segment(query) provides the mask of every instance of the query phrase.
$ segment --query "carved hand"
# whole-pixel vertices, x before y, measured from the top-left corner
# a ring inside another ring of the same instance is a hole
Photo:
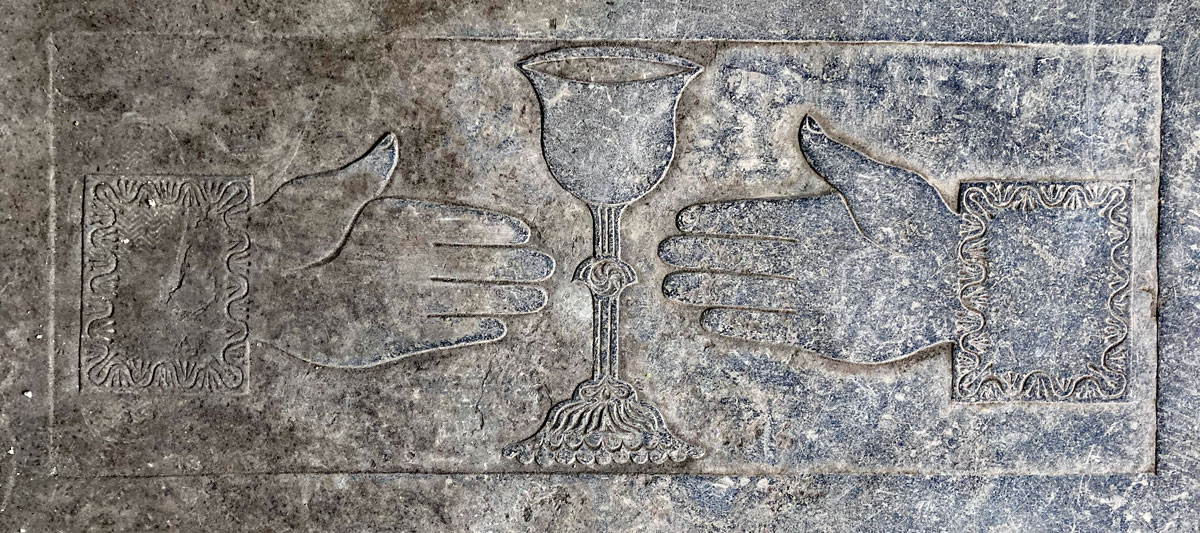
[[[367,155],[339,170],[296,178],[286,183],[251,214],[261,279],[254,288],[263,340],[302,359],[321,365],[354,368],[378,365],[423,352],[499,340],[506,334],[506,324],[498,317],[536,312],[547,302],[544,289],[530,284],[550,277],[555,261],[546,254],[524,247],[530,236],[529,226],[512,216],[476,208],[381,196],[391,179],[397,156],[396,138],[388,133]]]
[[[706,307],[700,319],[704,328],[717,334],[742,339],[802,347],[834,359],[870,363],[886,362],[902,358],[926,347],[952,340],[955,304],[957,219],[935,189],[916,173],[874,161],[864,154],[828,137],[816,121],[808,116],[800,130],[800,147],[809,163],[834,189],[821,196],[741,200],[689,206],[679,213],[677,223],[683,235],[668,238],[660,244],[659,255],[666,263],[686,270],[669,274],[662,283],[665,296],[682,303]]]

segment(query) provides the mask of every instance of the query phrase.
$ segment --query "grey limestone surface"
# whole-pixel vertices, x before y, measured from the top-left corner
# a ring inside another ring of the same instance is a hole
[[[0,5],[3,246],[0,354],[0,531],[1200,531],[1200,365],[1196,361],[1200,292],[1193,278],[1200,253],[1200,3],[997,3],[575,2],[12,2]]]

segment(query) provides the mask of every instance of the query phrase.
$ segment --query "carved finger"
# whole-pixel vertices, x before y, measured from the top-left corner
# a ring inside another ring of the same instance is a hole
[[[471,281],[520,282],[534,282],[546,279],[553,274],[555,267],[555,260],[546,254],[538,251],[524,248],[465,246],[434,246],[434,254],[429,266],[431,278],[441,280]]]
[[[475,245],[517,245],[527,243],[531,233],[529,227],[519,219],[505,214],[471,207],[438,203],[394,197],[383,197],[366,204],[355,223],[354,238],[379,238],[394,240],[399,235],[379,235],[378,233],[398,233],[411,239],[440,244]]]
[[[853,230],[845,205],[839,196],[828,194],[823,196],[741,200],[693,205],[682,209],[677,216],[677,226],[682,232],[732,236],[746,236],[785,239],[813,239],[825,236],[832,238],[844,234],[847,228]]]
[[[803,348],[820,354],[831,359],[861,363],[882,363],[899,361],[931,347],[947,343],[946,339],[930,338],[921,328],[899,332],[874,329],[871,324],[864,324],[859,317],[829,309],[806,308],[787,312],[780,312],[746,309],[715,308],[706,310],[701,317],[703,327],[714,334],[744,340]]]
[[[528,243],[531,232],[529,226],[519,219],[502,213],[469,207],[444,205],[438,208],[436,213],[431,217],[433,224],[431,232],[433,242],[440,244],[479,245],[516,245]]]
[[[483,317],[460,317],[430,318],[397,324],[380,324],[372,320],[338,321],[334,316],[324,324],[335,324],[336,327],[313,328],[307,327],[286,329],[273,343],[283,350],[299,358],[318,365],[342,368],[366,368],[398,360],[425,352],[496,341],[504,337],[507,328],[499,319]]]
[[[793,277],[804,275],[808,272],[825,270],[842,256],[854,249],[861,248],[865,243],[857,239],[825,241],[808,241],[794,242],[764,239],[699,235],[684,235],[667,238],[659,244],[659,256],[667,264],[681,268],[714,272],[729,272],[756,275]]]
[[[521,221],[506,215],[479,209],[392,197],[386,197],[373,200],[364,205],[338,247],[314,264],[323,264],[348,255],[386,260],[411,256],[415,250],[433,246],[456,247],[480,247],[509,246],[526,242],[530,236],[529,228]],[[465,279],[490,279],[472,275]],[[524,281],[526,278],[513,278],[513,281]],[[500,273],[499,279],[507,279]]]
[[[701,316],[701,324],[706,330],[719,335],[753,341],[801,347],[812,346],[814,338],[826,337],[826,328],[829,323],[821,314],[808,311],[803,315],[792,312],[778,312],[749,309],[713,308],[705,311]]]
[[[778,310],[794,309],[797,294],[808,294],[815,298],[819,297],[819,287],[811,283],[806,284],[794,279],[790,279],[720,273],[696,272],[681,272],[668,275],[663,281],[663,293],[669,298],[678,302],[691,305]]]
[[[539,287],[519,285],[504,285],[468,282],[432,282],[426,305],[426,314],[430,316],[477,316],[526,314],[539,311],[545,306],[547,299],[546,291]]]

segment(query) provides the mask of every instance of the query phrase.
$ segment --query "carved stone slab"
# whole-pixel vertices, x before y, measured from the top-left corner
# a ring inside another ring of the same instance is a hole
[[[55,340],[65,354],[54,366],[54,462],[61,476],[151,476],[261,472],[344,473],[675,472],[722,475],[837,473],[1050,474],[1146,472],[1155,465],[1157,235],[1161,58],[1158,47],[709,41],[581,43],[548,41],[212,37],[74,32],[53,36]]]

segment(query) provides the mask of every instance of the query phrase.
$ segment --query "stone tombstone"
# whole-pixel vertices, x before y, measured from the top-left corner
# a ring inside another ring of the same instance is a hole
[[[978,46],[811,43],[668,43],[583,46],[559,42],[366,41],[352,44],[326,39],[215,40],[180,37],[65,35],[55,39],[55,97],[56,149],[59,344],[79,360],[56,368],[56,458],[64,474],[145,475],[266,471],[529,472],[824,473],[1136,473],[1153,469],[1156,332],[1154,314],[1161,51],[1147,46]],[[268,92],[241,90],[239,81],[269,76],[282,81]],[[236,108],[246,121],[211,133]]]
[[[1165,48],[1144,42],[971,44],[970,39],[763,39],[753,31],[717,38],[481,34],[53,30],[44,34],[46,195],[44,251],[47,358],[39,435],[45,435],[41,500],[76,514],[12,522],[54,529],[142,529],[159,525],[144,508],[183,529],[366,529],[733,530],[1058,530],[1057,514],[1125,487],[1161,487],[1163,394],[1183,377],[1160,367],[1161,238],[1172,231],[1159,215],[1192,208],[1162,202]],[[1111,506],[1079,530],[1197,528],[1196,483],[1178,482],[1145,497],[1150,518]],[[871,525],[828,510],[841,506],[908,508]],[[819,510],[826,519],[771,523],[764,512]],[[1044,493],[1065,501],[1027,511],[1014,494]],[[662,501],[650,523],[629,512]],[[974,497],[989,511],[955,516]],[[1177,454],[1196,459],[1195,440],[1185,441]],[[292,516],[259,516],[280,505]]]

